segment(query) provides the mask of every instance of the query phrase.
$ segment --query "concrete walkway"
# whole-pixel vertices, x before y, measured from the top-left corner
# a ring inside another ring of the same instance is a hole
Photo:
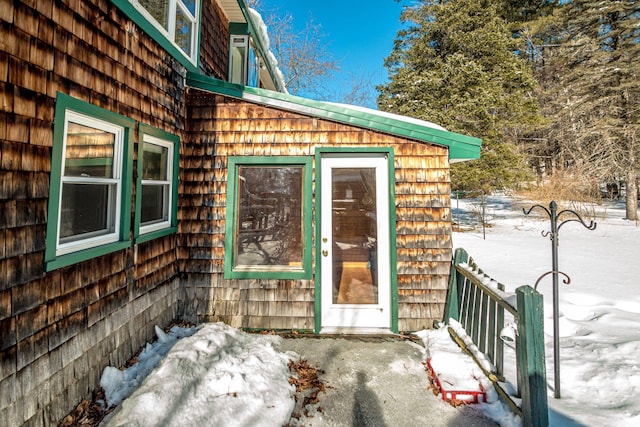
[[[293,351],[324,372],[318,376],[327,386],[326,392],[318,395],[322,409],[310,418],[302,416],[298,424],[308,427],[324,426],[387,427],[427,426],[431,427],[446,426],[497,426],[472,405],[455,408],[443,401],[429,389],[428,375],[422,363],[425,359],[425,349],[419,344],[394,337],[315,337],[285,338],[280,345],[280,351]]]

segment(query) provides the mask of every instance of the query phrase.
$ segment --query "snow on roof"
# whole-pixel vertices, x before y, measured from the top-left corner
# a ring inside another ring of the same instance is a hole
[[[392,113],[360,106],[337,103],[331,103],[343,107],[369,114],[394,120],[397,120],[421,126],[427,127],[444,131],[448,131],[445,128],[432,122],[419,119],[407,116]]]
[[[226,82],[199,73],[187,72],[187,85],[195,88],[241,99],[298,113],[388,133],[448,147],[450,162],[456,162],[477,159],[480,155],[481,139],[449,131],[433,123],[413,118],[351,105],[340,104],[318,101],[264,89],[238,85]]]
[[[278,61],[273,53],[270,49],[270,41],[267,27],[260,13],[254,9],[248,8],[249,15],[256,31],[255,35],[258,40],[259,44],[263,47],[266,58],[262,58],[268,63],[268,67],[273,71],[272,78],[274,78],[276,87],[281,88],[284,93],[288,93],[285,82],[284,76],[278,65]]]

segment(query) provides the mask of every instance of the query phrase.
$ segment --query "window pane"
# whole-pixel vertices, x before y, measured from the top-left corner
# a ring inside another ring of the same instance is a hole
[[[155,19],[166,29],[168,30],[169,0],[139,0],[139,2],[149,13]]]
[[[192,26],[193,24],[190,18],[184,14],[184,12],[178,7],[176,12],[175,35],[175,41],[181,49],[185,52],[190,55],[191,53],[191,40]]]
[[[62,199],[60,217],[60,242],[63,243],[89,237],[86,233],[97,236],[114,232],[113,225],[114,207],[113,194],[116,184],[80,184],[62,183]]]
[[[158,222],[168,220],[168,185],[143,185],[142,188],[141,215],[141,223]]]
[[[91,127],[71,122],[68,125],[66,144],[64,176],[85,177],[113,178],[113,162],[115,142],[115,134]]]
[[[247,84],[249,86],[255,87],[259,87],[259,59],[256,53],[254,48],[250,45],[249,52],[248,79]]]
[[[167,164],[169,148],[149,143],[144,143],[143,150],[143,164],[142,179],[149,180],[160,180],[165,181],[168,179],[167,172]]]
[[[238,169],[237,196],[238,221],[235,236],[235,267],[240,269],[258,266],[279,266],[278,270],[286,269],[291,270],[301,269],[303,253],[302,219],[303,199],[302,201],[303,170],[302,166],[282,167],[243,166]]]
[[[190,11],[193,16],[195,16],[196,2],[195,0],[182,0],[182,2],[186,9]]]

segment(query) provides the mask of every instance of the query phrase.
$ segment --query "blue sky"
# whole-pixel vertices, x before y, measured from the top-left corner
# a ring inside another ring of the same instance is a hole
[[[281,16],[289,12],[294,17],[293,26],[301,30],[309,20],[321,25],[325,41],[328,45],[328,50],[340,64],[340,69],[331,80],[326,82],[330,93],[347,93],[355,77],[364,81],[371,79],[373,87],[386,81],[388,74],[384,66],[384,60],[391,52],[400,24],[399,20],[403,4],[392,0],[261,0],[260,12],[276,9]],[[366,105],[372,108],[375,104],[375,94],[373,95],[373,105]],[[328,99],[332,101],[341,101],[338,99]]]

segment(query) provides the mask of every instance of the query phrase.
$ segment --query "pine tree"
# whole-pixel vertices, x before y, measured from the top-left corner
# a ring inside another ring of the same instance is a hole
[[[638,102],[640,95],[640,10],[636,0],[603,1],[599,0],[574,0],[566,4],[561,15],[562,23],[561,43],[555,47],[547,54],[547,66],[556,72],[546,92],[546,114],[553,118],[547,136],[557,146],[560,157],[565,165],[577,169],[599,181],[625,181],[627,189],[627,219],[637,220],[637,182],[640,175],[640,108]]]
[[[423,0],[415,7],[406,9],[400,18],[411,26],[399,33],[392,52],[385,63],[390,75],[390,82],[378,88],[381,94],[378,100],[379,109],[415,117],[440,124],[451,131],[470,134],[483,139],[481,159],[452,167],[452,185],[457,189],[490,191],[515,186],[527,176],[526,165],[516,146],[519,136],[529,128],[536,125],[539,119],[537,102],[534,96],[536,85],[528,64],[516,55],[517,45],[504,20],[499,16],[495,1],[483,0]]]
[[[517,23],[526,23],[534,21],[542,17],[550,15],[559,5],[559,0],[502,0],[499,11],[501,17],[515,28],[517,28]]]

